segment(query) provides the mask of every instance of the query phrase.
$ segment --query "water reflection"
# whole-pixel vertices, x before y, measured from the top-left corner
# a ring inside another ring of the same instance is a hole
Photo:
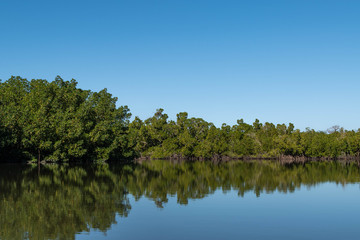
[[[52,165],[43,167],[39,176],[37,168],[25,167],[19,169],[15,166],[10,166],[1,169],[0,218],[0,239],[20,239],[24,238],[37,239],[73,239],[77,232],[88,231],[91,227],[105,232],[115,221],[115,214],[127,216],[131,207],[126,196],[125,188],[121,183],[119,176],[112,173],[107,165],[99,165],[89,168]]]
[[[42,166],[39,173],[37,166],[11,165],[2,165],[0,169],[0,239],[74,239],[77,233],[95,229],[105,232],[116,222],[116,215],[127,217],[131,209],[129,198],[130,194],[137,200],[143,197],[150,199],[160,208],[166,207],[169,196],[176,196],[179,204],[187,204],[190,199],[198,199],[203,198],[219,189],[224,191],[236,190],[239,196],[252,192],[260,197],[263,192],[279,191],[285,193],[292,192],[304,185],[309,186],[324,182],[334,182],[343,184],[360,182],[360,174],[358,166],[354,164],[344,164],[333,162],[308,163],[304,165],[282,165],[272,162],[233,162],[218,164],[207,162],[186,162],[176,163],[158,160],[129,165],[104,164],[89,166],[48,165]]]

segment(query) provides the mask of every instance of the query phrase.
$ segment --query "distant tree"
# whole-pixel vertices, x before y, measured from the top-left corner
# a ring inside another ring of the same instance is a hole
[[[329,134],[337,132],[340,130],[340,126],[339,125],[335,125],[327,129],[327,131]]]

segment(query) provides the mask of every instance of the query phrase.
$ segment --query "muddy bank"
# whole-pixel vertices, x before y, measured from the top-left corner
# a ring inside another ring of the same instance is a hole
[[[357,162],[360,166],[360,156],[351,156],[329,157],[316,157],[294,156],[288,156],[284,155],[276,157],[263,157],[251,156],[235,157],[231,157],[223,155],[215,155],[211,158],[197,157],[185,157],[181,155],[174,155],[167,158],[161,158],[164,160],[175,161],[208,161],[217,162],[240,161],[276,161],[282,163],[294,163],[317,162],[327,162],[331,161],[346,162],[344,163],[351,162]],[[145,161],[152,159],[151,156],[140,157],[135,159],[136,162],[140,162]]]

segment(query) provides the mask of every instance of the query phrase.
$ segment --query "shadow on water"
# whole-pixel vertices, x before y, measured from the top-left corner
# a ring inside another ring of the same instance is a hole
[[[186,205],[189,199],[199,199],[203,198],[219,189],[224,191],[235,190],[241,196],[248,192],[260,197],[263,192],[270,193],[276,191],[287,193],[294,191],[302,186],[311,186],[325,182],[334,182],[339,184],[356,183],[360,182],[360,173],[357,164],[344,164],[336,162],[312,162],[304,164],[291,164],[285,165],[274,162],[241,162],[237,161],[217,164],[210,162],[173,162],[161,160],[153,160],[135,164],[126,165],[116,164],[102,164],[86,166],[52,165],[43,165],[39,173],[37,166],[23,165],[1,165],[0,172],[0,239],[74,239],[77,233],[95,229],[104,232],[111,228],[111,224],[116,224],[116,215],[127,217],[131,209],[129,197],[133,196],[136,200],[145,197],[154,202],[157,207],[163,208],[167,202],[169,196],[177,196],[177,203]]]

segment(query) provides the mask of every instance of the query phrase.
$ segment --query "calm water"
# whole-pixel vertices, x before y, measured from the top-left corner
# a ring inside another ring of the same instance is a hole
[[[0,239],[359,239],[360,235],[359,221],[360,211],[360,169],[354,164],[346,165],[339,163],[310,163],[303,165],[282,165],[272,162],[234,162],[215,164],[209,162],[179,163],[157,160],[132,165],[106,164],[87,166],[49,165],[41,166],[40,172],[36,166],[20,165],[0,165]]]

